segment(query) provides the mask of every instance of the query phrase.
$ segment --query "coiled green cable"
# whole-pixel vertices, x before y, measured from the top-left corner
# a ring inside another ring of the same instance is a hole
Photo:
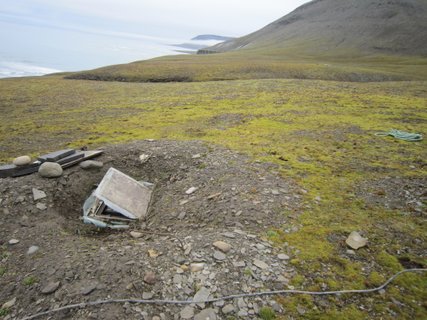
[[[374,135],[379,136],[391,136],[397,139],[403,140],[405,141],[414,142],[421,141],[423,138],[422,134],[416,133],[410,133],[393,129],[388,132],[379,132]]]

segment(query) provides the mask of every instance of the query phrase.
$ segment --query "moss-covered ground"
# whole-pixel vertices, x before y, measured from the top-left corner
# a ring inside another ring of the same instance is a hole
[[[126,64],[109,66],[93,70],[69,74],[67,78],[130,82],[190,82],[230,80],[265,79],[312,79],[365,82],[371,81],[408,80],[427,80],[427,59],[423,57],[415,57],[380,55],[363,55],[352,51],[348,51],[338,56],[317,55],[303,56],[299,50],[281,49],[272,47],[206,55],[178,55],[168,56]]]
[[[368,193],[384,198],[388,190],[378,190],[377,182],[388,177],[398,177],[403,182],[393,187],[405,189],[405,181],[426,181],[426,141],[414,143],[398,141],[390,137],[377,137],[373,133],[394,128],[406,131],[427,133],[427,81],[358,83],[312,80],[247,80],[181,83],[130,83],[65,80],[58,76],[0,80],[0,161],[6,162],[15,156],[27,153],[33,155],[65,147],[97,146],[145,138],[189,140],[197,139],[222,145],[249,155],[256,161],[268,161],[278,164],[282,175],[295,180],[301,187],[304,204],[299,212],[283,212],[289,219],[289,225],[280,226],[264,235],[281,247],[286,243],[293,248],[291,262],[300,273],[291,283],[296,288],[317,290],[353,288],[357,289],[375,287],[397,271],[409,266],[426,266],[426,203],[416,204],[425,212],[414,211],[411,206],[389,207],[368,200]],[[322,300],[308,296],[286,297],[278,299],[285,307],[288,316],[300,316],[303,307],[305,319],[365,319],[374,316],[379,319],[421,319],[427,317],[427,274],[404,274],[383,293],[363,296],[332,297]],[[359,231],[369,239],[368,246],[357,251],[355,255],[348,254],[344,241],[353,229]]]

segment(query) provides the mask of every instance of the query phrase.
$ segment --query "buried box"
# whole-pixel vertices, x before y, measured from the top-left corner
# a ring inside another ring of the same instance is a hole
[[[85,223],[93,224],[99,227],[122,228],[128,228],[128,223],[135,219],[144,220],[147,216],[154,185],[146,182],[139,182],[114,168],[110,168],[105,175],[97,188],[85,202],[83,208],[84,215],[83,219]]]

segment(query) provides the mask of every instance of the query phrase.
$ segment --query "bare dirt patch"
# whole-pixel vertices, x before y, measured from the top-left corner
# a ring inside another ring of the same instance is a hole
[[[99,299],[128,297],[189,300],[200,290],[206,290],[213,297],[244,291],[251,292],[265,288],[283,288],[295,274],[294,268],[287,264],[287,259],[278,259],[279,253],[292,257],[293,249],[289,247],[276,248],[264,236],[269,228],[286,225],[287,212],[297,213],[299,205],[299,188],[294,183],[279,176],[274,165],[251,162],[248,158],[225,149],[199,142],[143,141],[124,145],[108,146],[99,160],[105,163],[101,171],[84,171],[77,166],[66,170],[62,178],[56,179],[44,179],[35,174],[27,177],[2,179],[0,185],[2,209],[0,213],[1,250],[0,303],[18,298],[6,317],[13,319],[66,304]],[[151,210],[147,221],[131,225],[131,230],[141,232],[143,237],[137,239],[130,236],[129,231],[98,230],[84,225],[80,219],[82,203],[111,166],[137,179],[156,183]],[[183,307],[175,306],[140,306],[115,304],[54,314],[53,318],[92,319],[145,318],[159,315],[168,319],[179,313]],[[234,302],[234,314],[256,314],[263,305],[273,306],[280,312],[280,305],[266,297],[251,301]],[[232,249],[221,255],[212,245],[213,241],[226,241]],[[210,306],[219,317],[222,313],[222,304],[208,306],[193,306],[195,314]],[[44,191],[47,197],[34,202],[32,188]],[[203,264],[203,270],[196,272],[188,270],[192,263]],[[42,293],[50,284],[60,282],[52,293]],[[152,282],[144,280],[150,271],[156,276]],[[148,160],[142,163],[139,159],[140,154],[149,154]],[[185,193],[191,186],[198,188],[191,196]],[[27,253],[31,246],[40,247],[34,254]],[[48,206],[45,210],[36,207],[39,202]],[[8,244],[11,239],[19,240],[18,244]]]

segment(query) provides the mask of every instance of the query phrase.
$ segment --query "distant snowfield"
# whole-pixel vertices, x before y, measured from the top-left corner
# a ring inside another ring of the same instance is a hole
[[[60,70],[33,65],[28,63],[16,62],[5,62],[0,61],[0,78],[15,77],[35,76],[39,76],[48,74],[53,73],[60,72]]]

